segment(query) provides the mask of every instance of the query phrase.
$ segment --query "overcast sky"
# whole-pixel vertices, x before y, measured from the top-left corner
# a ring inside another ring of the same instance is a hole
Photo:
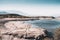
[[[19,11],[24,13],[24,15],[33,16],[60,16],[60,1],[58,0],[0,0],[0,12],[1,10],[4,11],[9,11],[7,10],[14,11]]]

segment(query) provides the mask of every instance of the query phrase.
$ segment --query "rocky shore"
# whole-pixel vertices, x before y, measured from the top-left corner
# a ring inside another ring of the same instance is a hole
[[[9,22],[4,22],[2,26],[1,24],[2,28],[0,28],[0,40],[38,40],[47,36],[47,32],[48,32],[46,29],[42,28],[38,28],[32,27],[32,24],[29,24],[22,21],[7,21]]]
[[[45,29],[44,28],[35,28],[35,27],[32,27],[32,24],[25,23],[24,21],[29,21],[29,20],[41,20],[41,19],[49,19],[50,20],[50,19],[57,19],[55,17],[52,16],[37,16],[37,17],[34,17],[32,16],[32,17],[29,16],[30,17],[22,16],[22,15],[18,15],[16,14],[16,15],[14,14],[12,15],[12,14],[7,14],[7,15],[0,15],[0,40],[42,40],[48,37],[48,35],[51,36],[48,34],[48,31]],[[49,37],[49,38],[51,38]],[[49,40],[50,40],[50,39]]]

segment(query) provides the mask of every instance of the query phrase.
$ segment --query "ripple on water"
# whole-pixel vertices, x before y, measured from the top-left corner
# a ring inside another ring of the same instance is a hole
[[[56,20],[36,20],[34,21],[26,21],[29,23],[35,25],[39,27],[42,27],[48,29],[54,29],[60,27],[60,21]]]

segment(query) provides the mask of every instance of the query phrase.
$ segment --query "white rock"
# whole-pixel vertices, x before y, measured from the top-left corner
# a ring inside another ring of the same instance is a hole
[[[40,35],[42,35],[46,36],[45,32],[43,32],[47,29],[39,28],[35,28],[31,26],[33,25],[19,21],[11,21],[4,24],[4,25],[7,29],[9,33],[14,34],[18,34],[18,36],[20,36],[24,35],[25,38],[26,36],[26,35],[30,37],[33,36],[36,38],[37,37]],[[15,40],[15,39],[14,38],[14,40]]]

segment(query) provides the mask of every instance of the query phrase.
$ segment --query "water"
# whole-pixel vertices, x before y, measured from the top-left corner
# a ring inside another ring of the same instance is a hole
[[[26,21],[29,23],[39,27],[45,28],[52,31],[52,30],[60,27],[60,20],[35,20],[33,21]]]

